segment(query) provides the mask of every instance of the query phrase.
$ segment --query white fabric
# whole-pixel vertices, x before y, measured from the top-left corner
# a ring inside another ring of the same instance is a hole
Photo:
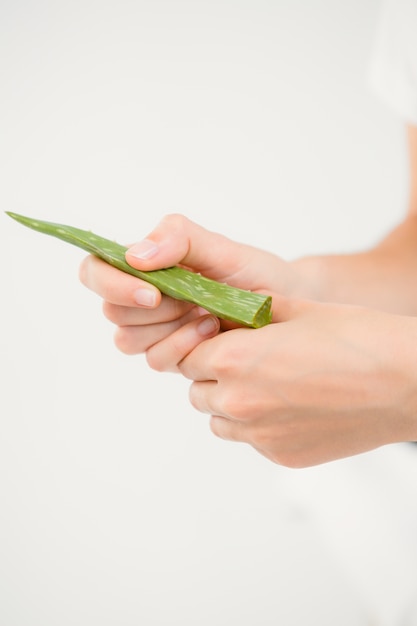
[[[382,5],[381,18],[377,28],[375,45],[371,61],[371,83],[376,92],[407,122],[417,125],[417,0],[385,0]]]
[[[363,596],[369,615],[369,624],[377,626],[417,626],[417,447],[410,444],[393,444],[356,456],[298,471],[281,469],[280,482],[288,491],[288,497],[315,520],[328,549]]]
[[[369,614],[369,624],[380,626],[417,626],[417,445],[399,444],[387,446],[362,455],[298,471],[282,469],[280,475],[281,484],[288,490],[288,498],[311,515],[332,553],[363,595]],[[386,0],[381,3],[381,13],[371,58],[371,86],[377,93],[405,122],[417,125],[417,0]]]

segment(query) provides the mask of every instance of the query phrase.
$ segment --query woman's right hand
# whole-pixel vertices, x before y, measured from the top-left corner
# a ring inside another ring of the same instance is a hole
[[[272,254],[247,245],[237,243],[219,234],[207,230],[181,215],[167,215],[145,239],[129,248],[126,254],[126,260],[132,267],[144,271],[148,271],[176,265],[181,265],[221,282],[225,282],[244,289],[272,295],[276,293],[291,295],[298,278],[291,265]],[[103,307],[104,315],[117,326],[114,341],[120,350],[128,354],[147,353],[151,347],[170,336],[175,345],[176,332],[186,326],[182,333],[182,346],[186,332],[190,351],[203,340],[231,327],[230,323],[223,322],[193,305],[162,295],[157,288],[142,280],[122,272],[93,256],[88,256],[80,266],[80,280],[87,287],[98,294],[104,301]]]

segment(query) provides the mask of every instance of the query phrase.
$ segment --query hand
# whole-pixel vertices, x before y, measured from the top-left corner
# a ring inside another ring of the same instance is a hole
[[[158,369],[178,369],[191,380],[190,401],[196,409],[211,416],[211,429],[220,438],[249,443],[266,457],[277,463],[293,467],[309,466],[356,454],[390,443],[417,439],[417,319],[410,317],[395,316],[358,307],[289,300],[277,297],[274,303],[282,321],[257,330],[247,329],[230,330],[199,344],[190,353],[188,329],[184,327],[173,336],[153,347],[149,354],[150,364]],[[180,350],[184,336],[184,351]]]
[[[143,241],[131,247],[126,255],[127,262],[134,267],[145,271],[176,265],[186,266],[209,277],[243,288],[264,293],[280,292],[290,294],[299,278],[291,266],[276,256],[249,246],[236,243],[221,235],[208,231],[180,215],[170,215],[163,219],[156,229]],[[188,326],[190,350],[199,342],[218,333],[219,321],[213,316],[203,316],[204,312],[189,304],[163,296],[155,287],[132,276],[119,271],[93,256],[88,256],[80,267],[80,280],[104,299],[104,313],[108,319],[118,326],[115,336],[115,343],[121,351],[130,354],[145,352],[192,320],[194,325]],[[222,322],[222,328],[230,328],[231,324]]]

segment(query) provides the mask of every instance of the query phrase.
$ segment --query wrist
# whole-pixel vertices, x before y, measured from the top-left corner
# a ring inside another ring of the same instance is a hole
[[[400,317],[404,331],[403,342],[398,345],[396,350],[397,358],[400,357],[399,369],[402,373],[403,389],[403,398],[398,403],[399,408],[397,420],[397,429],[401,436],[396,439],[400,441],[417,441],[417,370],[416,366],[417,360],[417,318],[413,317]]]
[[[371,340],[366,352],[373,355],[370,364],[370,373],[376,386],[370,385],[373,390],[377,419],[373,426],[377,433],[380,440],[380,445],[411,441],[417,441],[417,318],[411,316],[395,315],[378,312],[374,312],[373,319],[369,320],[368,336]]]

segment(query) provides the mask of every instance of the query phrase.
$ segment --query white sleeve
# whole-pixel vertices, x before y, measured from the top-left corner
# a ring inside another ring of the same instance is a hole
[[[387,0],[382,3],[380,19],[377,29],[371,62],[370,83],[375,92],[407,122],[417,125],[417,0]]]

